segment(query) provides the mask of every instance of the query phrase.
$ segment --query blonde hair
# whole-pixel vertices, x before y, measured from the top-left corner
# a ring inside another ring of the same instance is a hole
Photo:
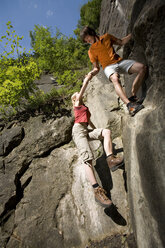
[[[75,92],[71,97],[72,102],[73,106],[74,106],[76,98],[76,96],[78,92]]]

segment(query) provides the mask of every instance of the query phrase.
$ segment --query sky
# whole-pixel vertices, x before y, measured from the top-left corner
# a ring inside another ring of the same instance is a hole
[[[10,21],[15,30],[17,35],[24,37],[20,44],[28,50],[31,48],[30,44],[30,40],[29,31],[34,29],[34,25],[41,25],[51,27],[54,32],[56,27],[64,34],[68,36],[73,36],[74,34],[73,30],[76,29],[76,26],[80,17],[80,10],[81,6],[88,2],[88,0],[0,0],[0,36],[5,35],[6,29],[6,22]],[[0,53],[2,48],[0,46]]]

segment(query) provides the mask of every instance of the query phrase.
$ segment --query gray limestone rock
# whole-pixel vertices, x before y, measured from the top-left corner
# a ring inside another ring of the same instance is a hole
[[[9,154],[14,148],[20,144],[23,138],[23,128],[20,126],[14,126],[16,127],[11,127],[13,128],[3,130],[2,134],[0,136],[0,156],[5,156]]]
[[[15,147],[8,155],[1,159],[0,182],[1,193],[0,196],[0,219],[2,227],[7,219],[11,217],[12,212],[16,207],[19,202],[23,197],[24,190],[29,184],[31,180],[31,176],[27,177],[25,181],[21,183],[21,179],[23,176],[29,169],[30,164],[34,158],[47,156],[54,149],[59,146],[63,145],[71,140],[71,132],[73,120],[72,117],[67,117],[65,116],[59,119],[50,119],[43,122],[42,115],[34,118],[29,119],[26,123],[22,123],[24,130],[24,138],[19,146]]]
[[[165,188],[164,179],[165,171],[164,167],[165,141],[164,119],[165,115],[164,108],[165,104],[163,83],[164,79],[164,61],[165,47],[163,42],[165,31],[164,15],[165,11],[164,1],[159,0],[131,1],[116,0],[112,1],[102,0],[102,6],[99,33],[109,32],[120,38],[131,30],[133,35],[132,40],[124,49],[124,57],[133,58],[148,65],[149,73],[148,79],[140,94],[147,94],[144,102],[145,108],[132,118],[128,114],[115,92],[112,84],[106,78],[102,71],[89,83],[85,99],[92,115],[92,120],[97,127],[110,128],[113,140],[114,152],[118,155],[124,154],[126,168],[110,173],[100,141],[90,143],[95,155],[94,166],[98,182],[104,187],[118,209],[113,216],[111,211],[101,208],[95,201],[92,188],[85,176],[84,166],[78,157],[78,153],[71,139],[71,132],[74,118],[64,116],[58,119],[44,120],[42,116],[30,118],[27,122],[23,122],[15,137],[13,131],[15,127],[9,125],[7,129],[3,128],[1,136],[0,153],[0,247],[13,248],[42,248],[87,247],[91,240],[99,243],[106,237],[119,234],[130,235],[132,227],[136,237],[138,248],[153,248],[158,247],[163,248],[165,244],[164,223],[164,212],[165,204],[163,194]],[[134,76],[125,77],[122,81],[125,85],[127,95],[129,96],[132,83]],[[16,142],[12,143],[15,138]]]
[[[28,170],[21,179],[22,183],[31,177],[30,185],[24,189],[24,196],[17,206],[15,213],[15,224],[9,241],[7,244],[7,248],[18,247],[57,247],[85,247],[89,239],[94,240],[102,238],[107,236],[111,233],[127,233],[127,226],[116,226],[116,223],[104,213],[103,208],[96,203],[94,198],[94,194],[91,186],[87,180],[85,174],[84,166],[78,158],[77,150],[71,142],[70,144],[63,146],[52,151],[50,155],[44,158],[40,158],[34,159],[30,165]],[[110,184],[111,178],[109,169],[106,170],[103,165],[99,160],[96,164],[98,173],[97,178],[102,173],[106,173],[107,180],[104,177],[103,184],[106,180]],[[97,153],[99,143],[93,150]],[[121,213],[121,208],[120,212],[126,219],[125,212]]]
[[[118,0],[112,1],[103,0],[100,27],[100,33],[109,32],[120,38],[130,31],[132,32],[132,39],[124,49],[124,58],[134,59],[139,62],[143,63],[148,66],[148,75],[142,88],[137,95],[140,97],[145,97],[144,104],[145,108],[138,113],[135,117],[131,118],[127,116],[122,118],[123,140],[127,177],[129,204],[131,215],[133,229],[136,236],[138,247],[146,248],[151,247],[165,247],[165,235],[164,230],[165,220],[163,212],[165,205],[164,198],[161,193],[165,191],[164,178],[165,168],[164,170],[165,138],[164,134],[165,132],[164,124],[165,114],[164,108],[165,104],[165,92],[163,84],[165,77],[164,71],[165,51],[165,45],[163,41],[165,40],[165,2],[161,0],[151,1],[147,0],[125,1]],[[131,96],[131,87],[135,76],[126,75],[124,80],[127,96]],[[125,24],[129,20],[129,25]]]
[[[99,128],[101,127],[105,128],[109,128],[112,132],[112,135],[111,133],[113,139],[121,135],[121,118],[122,114],[121,111],[123,108],[119,101],[118,97],[115,92],[114,89],[113,84],[109,82],[109,81],[104,74],[102,70],[101,71],[98,76],[97,76],[92,80],[91,81],[86,92],[87,103],[86,103],[89,107],[89,109],[92,114],[91,119],[95,126]]]

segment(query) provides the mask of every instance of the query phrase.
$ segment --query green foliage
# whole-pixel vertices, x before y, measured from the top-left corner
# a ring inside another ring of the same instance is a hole
[[[55,89],[55,88],[49,93],[45,94],[45,93],[41,91],[37,91],[33,96],[32,94],[28,101],[28,104],[25,105],[25,110],[27,113],[31,113],[35,114],[40,113],[44,114],[47,116],[54,114],[56,117],[60,117],[63,115],[65,115],[70,114],[70,110],[68,107],[68,103],[66,95],[66,90],[63,86],[60,90]]]
[[[50,28],[37,25],[35,26],[33,31],[30,31],[31,43],[35,53],[35,57],[38,64],[41,70],[47,72],[53,72],[55,78],[59,85],[64,86],[61,88],[66,95],[70,96],[74,91],[79,90],[82,84],[82,80],[91,67],[87,51],[88,51],[89,46],[83,44],[79,37],[80,26],[89,25],[93,28],[97,30],[99,25],[100,14],[101,4],[101,0],[91,0],[93,1],[88,1],[88,3],[82,6],[80,13],[80,19],[76,31],[75,29],[76,38],[71,37],[67,37],[61,33],[57,28],[53,35]]]
[[[0,39],[0,42],[4,45],[0,47],[4,50],[3,51],[0,55],[0,58],[3,59],[9,58],[15,55],[18,57],[24,52],[25,52],[25,47],[22,52],[22,45],[21,47],[20,42],[23,38],[23,36],[21,36],[21,37],[17,35],[15,30],[13,28],[10,21],[9,20],[6,24],[7,26],[6,35],[2,35]]]
[[[61,73],[61,74],[66,70],[76,70],[80,69],[85,66],[88,66],[88,61],[87,48],[83,45],[81,41],[76,39],[72,37],[67,37],[62,34],[57,29],[55,35],[53,36],[50,30],[50,28],[37,25],[36,25],[33,32],[31,31],[30,30],[31,41],[35,54],[38,63],[40,68],[45,71]]]
[[[3,114],[7,108],[11,106],[14,112],[19,108],[23,99],[28,99],[31,93],[35,89],[35,85],[34,80],[39,76],[40,72],[36,63],[31,57],[26,56],[18,50],[22,48],[19,41],[23,39],[17,35],[13,29],[11,22],[7,22],[7,36],[3,35],[1,38],[0,42],[4,43],[4,39],[8,41],[4,47],[3,51],[0,55],[0,110]],[[17,55],[17,58],[13,57]]]
[[[41,70],[49,71],[52,67],[52,65],[54,57],[54,53],[53,40],[50,33],[49,28],[46,28],[42,26],[36,25],[35,25],[33,33],[32,31],[30,31],[31,43],[35,53],[35,55],[37,58],[37,62]]]
[[[78,30],[76,32],[78,33],[81,28],[85,26],[89,26],[95,30],[98,31],[98,29],[100,21],[100,16],[101,4],[102,0],[91,0],[93,1],[88,1],[88,3],[82,6],[80,12],[80,19],[78,25],[77,24]]]
[[[10,65],[10,61],[5,61],[7,62],[1,60],[1,64],[2,63],[4,62],[6,66],[1,69],[0,70],[0,105],[3,107],[10,105],[13,107],[17,107],[20,103],[22,98],[28,99],[29,97],[30,92],[32,92],[35,87],[34,81],[39,75],[37,64],[36,64],[31,58],[26,65],[21,64],[21,62],[16,62],[15,65]]]
[[[69,94],[71,88],[72,90],[79,85],[86,73],[90,64],[87,52],[87,47],[78,39],[71,37],[67,37],[63,35],[57,29],[54,37],[50,31],[50,28],[46,27],[39,26],[35,26],[34,31],[30,33],[31,39],[31,43],[35,52],[36,60],[41,70],[48,72],[53,72],[55,78],[59,85],[62,85],[67,88],[67,93]]]
[[[91,64],[89,60],[87,51],[89,46],[83,44],[79,37],[80,30],[83,26],[88,25],[97,31],[98,29],[100,16],[101,0],[92,0],[82,6],[80,13],[80,19],[76,30],[73,30],[77,38],[64,36],[57,28],[54,34],[49,27],[46,27],[35,25],[34,30],[30,31],[31,45],[34,51],[33,55],[23,49],[19,42],[24,38],[17,35],[10,22],[7,23],[7,29],[5,35],[0,36],[0,46],[3,47],[3,51],[0,55],[0,113],[7,113],[5,112],[16,114],[18,110],[23,109],[47,113],[54,112],[59,114],[70,101],[70,97],[75,91],[79,91],[85,74],[90,70]],[[57,89],[52,90],[48,95],[40,91],[36,91],[35,79],[39,77],[41,72],[52,72],[59,85]]]

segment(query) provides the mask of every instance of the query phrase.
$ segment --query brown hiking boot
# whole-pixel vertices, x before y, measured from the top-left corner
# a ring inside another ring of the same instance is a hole
[[[106,191],[102,188],[99,186],[99,187],[94,189],[95,196],[95,200],[102,206],[104,207],[108,207],[112,205],[112,201],[106,196]]]
[[[116,171],[118,168],[123,166],[123,158],[119,158],[114,156],[115,155],[111,155],[106,158],[106,159],[109,167],[112,172]]]

